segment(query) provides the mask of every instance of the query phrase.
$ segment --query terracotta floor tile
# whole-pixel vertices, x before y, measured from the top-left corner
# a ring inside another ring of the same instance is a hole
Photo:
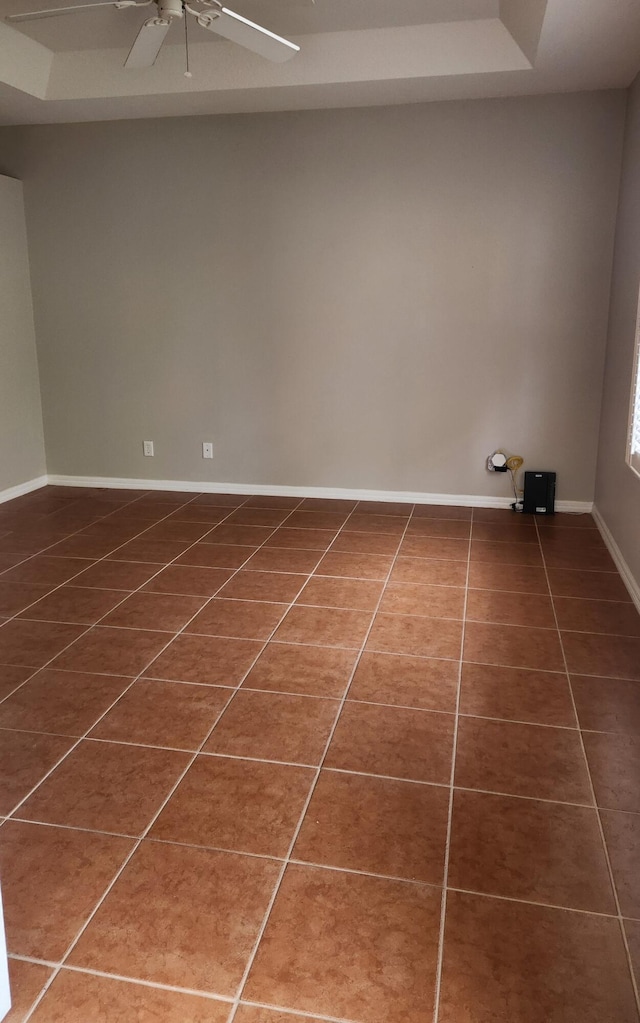
[[[265,547],[288,548],[323,551],[327,549],[335,537],[338,529],[316,529],[290,528],[283,526],[276,530],[265,543]]]
[[[52,667],[76,671],[136,676],[146,667],[166,644],[169,638],[168,633],[114,628],[94,627],[54,660]],[[76,628],[71,626],[57,626],[61,628]]]
[[[332,648],[270,642],[245,679],[242,686],[262,690],[288,692],[293,694],[332,697],[342,697],[351,676],[357,655],[355,651]]]
[[[557,631],[553,629],[544,629],[507,625],[499,625],[468,621],[465,629],[464,660],[474,662],[561,672],[564,668],[564,661]]]
[[[345,704],[325,760],[325,766],[351,771],[444,784],[448,783],[450,776],[454,719],[451,715],[349,702]]]
[[[640,686],[635,682],[589,676],[574,676],[570,679],[581,729],[623,733],[640,735]]]
[[[238,686],[262,648],[262,642],[206,636],[194,636],[182,634],[176,638],[158,658],[149,665],[144,674],[148,677],[172,681],[181,681],[215,685]]]
[[[246,503],[249,504],[251,500],[247,501],[246,495],[244,495],[205,493],[198,496],[190,503],[190,507],[197,506],[234,508]]]
[[[339,701],[297,696],[258,692],[243,689],[236,694],[204,746],[204,751],[232,755],[307,764],[318,764],[323,753],[332,727],[339,709]]]
[[[437,888],[293,864],[287,870],[245,988],[245,998],[314,1013],[374,1023],[401,1020],[405,1023],[423,1023],[432,1017],[440,908],[440,893]]]
[[[608,636],[585,633],[562,632],[562,640],[569,671],[578,674],[588,674],[640,681],[640,638],[617,637],[613,640]]]
[[[540,540],[543,551],[575,551],[579,550],[590,551],[596,549],[605,550],[606,546],[602,537],[597,529],[575,529],[566,527],[561,529],[545,528],[540,528]]]
[[[235,575],[233,579],[224,586],[219,595],[220,597],[246,600],[289,603],[293,600],[304,585],[307,575],[275,572],[269,572],[247,571],[243,569]]]
[[[363,513],[357,510],[349,517],[347,525],[350,531],[380,534],[387,534],[400,537],[404,532],[408,522],[409,512],[401,516],[383,514]]]
[[[235,993],[255,941],[280,869],[279,863],[269,859],[147,841],[139,847],[71,954],[71,964],[129,977],[232,997]]]
[[[25,559],[24,555],[11,554],[3,552],[0,552],[0,573],[3,573],[24,561]]]
[[[616,910],[596,809],[475,792],[456,791],[454,797],[448,883],[450,887],[534,902],[615,915]]]
[[[128,691],[91,732],[91,737],[115,741],[190,750],[196,750],[204,740],[231,695],[229,689],[183,683],[138,679]],[[2,708],[0,704],[0,722]]]
[[[629,602],[631,598],[622,580],[617,572],[600,572],[573,570],[568,570],[549,568],[548,572],[551,591],[554,596]]]
[[[3,1023],[24,1023],[29,1011],[53,973],[52,969],[42,965],[21,960],[9,959],[8,964],[12,1006],[7,1016],[3,1018]]]
[[[285,519],[289,518],[291,512],[286,509],[254,508],[245,506],[231,511],[226,520],[226,525],[267,526],[273,528],[280,525]]]
[[[49,556],[76,557],[91,559],[96,559],[104,557],[120,546],[124,541],[115,535],[107,536],[85,535],[80,534],[68,537],[48,549],[47,553]]]
[[[0,700],[4,699],[33,674],[35,669],[28,666],[24,666],[0,664]]]
[[[294,1015],[288,1012],[280,1012],[276,1010],[265,1009],[260,1007],[247,1005],[241,1003],[235,1016],[234,1023],[323,1023],[316,1017]]]
[[[538,544],[538,535],[534,524],[516,522],[510,523],[500,522],[502,523],[478,522],[474,521],[473,528],[473,539],[483,541]]]
[[[14,953],[55,961],[62,957],[133,847],[131,839],[8,820],[0,829],[0,862],[2,866],[3,894],[8,950]]]
[[[591,791],[579,737],[577,731],[535,725],[461,717],[459,721],[455,781],[456,786],[515,795],[585,804],[592,804]]]
[[[282,495],[263,495],[241,496],[238,501],[248,508],[291,510],[297,508],[301,503],[301,499],[297,497],[293,497]]]
[[[391,582],[387,584],[379,610],[390,613],[418,615],[441,618],[463,619],[464,607],[465,590],[461,587],[454,587],[408,583]]]
[[[10,617],[16,614],[37,601],[49,591],[49,587],[30,584],[11,583],[0,580],[0,615]]]
[[[272,526],[260,526],[238,525],[225,522],[214,527],[207,537],[207,542],[217,544],[249,546],[255,549],[261,545],[273,534],[274,530]]]
[[[362,554],[331,551],[324,556],[315,570],[315,574],[328,576],[385,580],[393,561],[391,556],[372,554]]]
[[[145,592],[168,593],[182,594],[207,597],[213,596],[232,576],[234,570],[194,567],[183,565],[170,565],[163,569],[142,588]]]
[[[597,804],[605,808],[636,812],[640,812],[640,789],[638,785],[640,774],[640,736],[616,735],[606,733],[584,732],[583,737]]]
[[[443,880],[449,801],[447,788],[400,781],[323,771],[315,789],[293,852],[293,859],[438,884]]]
[[[603,547],[583,548],[573,548],[563,544],[552,550],[549,545],[545,545],[544,554],[546,564],[549,569],[570,569],[606,572],[614,572],[615,568],[612,558],[607,549]]]
[[[349,648],[360,648],[364,641],[372,619],[371,613],[354,610],[318,608],[296,605],[288,613],[274,635],[274,639],[280,642],[296,643]]]
[[[183,506],[172,513],[166,521],[198,522],[212,526],[217,524],[227,517],[231,509],[193,504]]]
[[[41,734],[24,731],[0,729],[0,814],[8,815],[14,808],[69,750],[74,745],[75,739],[55,735]]]
[[[287,528],[299,528],[328,529],[335,532],[343,527],[348,517],[348,512],[341,512],[304,509],[297,509],[288,516],[286,523]]]
[[[468,593],[466,614],[467,620],[542,628],[556,629],[556,622],[550,596],[540,594],[518,593],[510,593],[502,591],[470,589]]]
[[[296,599],[299,604],[373,611],[376,607],[382,593],[383,585],[380,581],[343,578],[335,578],[320,576],[313,576]]]
[[[459,665],[457,661],[389,654],[364,652],[359,662],[348,695],[348,700],[403,706],[430,710],[455,712]]]
[[[91,563],[89,559],[51,557],[44,555],[39,555],[21,563],[3,573],[3,581],[25,583],[50,586],[56,586],[68,581],[89,567]]]
[[[473,508],[473,521],[474,525],[479,522],[496,523],[511,527],[515,527],[519,526],[527,530],[535,520],[527,515],[522,517],[518,514],[514,514],[510,508]]]
[[[600,814],[621,909],[623,916],[640,919],[640,815],[635,814],[604,810]]]
[[[342,499],[306,498],[299,503],[299,510],[336,511],[343,511],[347,514],[355,509],[358,502],[356,500]]]
[[[189,762],[188,754],[137,746],[84,740],[38,788],[20,809],[19,817],[38,822],[138,836],[145,829]]]
[[[615,919],[453,892],[448,897],[439,1021],[443,1023],[477,1023],[481,1020],[502,1023],[565,1023],[570,1020],[585,1023],[636,1023],[637,1013],[619,923]]]
[[[500,565],[509,565],[538,567],[543,565],[540,547],[538,543],[517,543],[477,540],[473,539],[471,545],[471,561],[477,563],[483,563],[495,566]]]
[[[153,629],[159,631],[178,632],[204,605],[206,597],[146,592],[132,594],[103,620],[102,625],[134,629]]]
[[[86,569],[74,578],[73,583],[75,587],[81,586],[120,590],[134,590],[145,583],[158,571],[158,566],[145,564],[113,561],[102,561]]]
[[[227,545],[219,543],[201,543],[194,545],[176,560],[175,565],[184,565],[196,567],[226,569],[237,569],[245,563],[251,556],[257,548],[238,545]]]
[[[555,532],[561,531],[565,528],[588,528],[593,530],[597,530],[597,526],[591,514],[587,513],[562,513],[556,512],[554,516],[535,516],[536,524],[543,530],[549,530]]]
[[[377,614],[366,644],[367,650],[428,657],[459,658],[462,638],[462,623],[448,619],[401,615]]]
[[[165,565],[177,558],[189,547],[189,541],[166,541],[146,539],[144,536],[131,540],[118,548],[115,552],[107,556],[108,560],[126,561]]]
[[[17,620],[13,619],[5,623],[0,629],[0,661],[10,664],[38,667],[42,667],[85,631],[85,627],[69,624]]]
[[[544,568],[518,564],[514,565],[491,564],[473,561],[469,565],[469,586],[473,588],[536,594],[548,594],[549,588]]]
[[[465,539],[448,538],[410,535],[405,537],[400,546],[400,556],[442,560],[467,562],[469,557],[469,542]]]
[[[231,758],[199,756],[192,766],[149,833],[151,838],[200,846],[206,846],[262,855],[284,857],[287,853],[314,777],[310,769]]]
[[[288,574],[309,574],[315,568],[322,556],[322,552],[296,549],[283,549],[262,547],[243,565],[243,570],[266,572],[280,572]]]
[[[439,505],[422,505],[418,504],[414,506],[413,516],[418,517],[425,517],[446,518],[470,521],[472,516],[472,510],[470,507]]]
[[[125,690],[132,679],[118,676],[98,675],[43,669],[0,705],[0,727],[77,736],[83,735]]]
[[[340,552],[344,553],[382,555],[395,555],[399,547],[400,537],[396,535],[371,533],[361,533],[343,529],[337,536],[330,548],[331,553]]]
[[[216,596],[187,626],[184,633],[205,634],[235,638],[267,640],[283,617],[287,609],[287,605],[283,603],[271,603],[255,601],[227,600]]]
[[[589,600],[574,598],[555,597],[554,602],[559,626],[562,630],[625,636],[640,636],[640,615],[633,604],[628,602],[616,602],[604,600]]]
[[[470,521],[433,517],[419,516],[415,515],[409,521],[406,536],[425,536],[455,538],[468,540],[471,532],[471,525]]]
[[[65,585],[44,597],[35,604],[23,611],[20,617],[24,619],[74,623],[88,625],[93,625],[109,612],[114,606],[127,597],[127,591],[88,588]]]
[[[576,727],[577,723],[572,703],[570,690],[565,674],[463,662],[460,701],[460,714],[567,727]]]
[[[398,557],[390,576],[390,583],[405,583],[461,587],[466,585],[467,567],[465,563],[457,561],[434,560],[402,557]]]
[[[408,502],[397,502],[366,500],[362,500],[357,503],[355,511],[359,514],[366,513],[372,515],[384,515],[404,517],[406,518],[411,515],[413,507],[412,503]]]
[[[156,1021],[169,1023],[226,1023],[230,1007],[228,1003],[185,993],[165,990],[94,975],[63,969],[54,981],[42,1002],[32,1017],[33,1023],[85,1023],[110,1019],[125,1023],[152,1023]]]
[[[177,520],[164,520],[148,528],[144,533],[142,538],[146,540],[177,541],[186,541],[193,543],[204,537],[210,530],[210,525],[196,522],[188,522]]]

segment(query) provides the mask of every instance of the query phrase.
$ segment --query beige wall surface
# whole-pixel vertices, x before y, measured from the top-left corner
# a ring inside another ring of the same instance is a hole
[[[640,480],[626,463],[627,434],[632,380],[634,344],[640,282],[640,77],[630,91],[628,110],[613,274],[596,492],[596,504],[633,575],[640,585]]]
[[[45,474],[45,461],[42,418],[33,319],[22,188],[20,181],[0,176],[0,492]]]
[[[0,162],[25,181],[49,472],[67,474],[508,496],[507,480],[485,472],[485,457],[498,446],[523,454],[529,468],[557,470],[559,499],[592,500],[625,97],[614,92],[367,109],[35,127],[0,131]],[[155,441],[156,458],[142,458],[142,439]],[[201,441],[214,442],[214,460],[202,461]]]

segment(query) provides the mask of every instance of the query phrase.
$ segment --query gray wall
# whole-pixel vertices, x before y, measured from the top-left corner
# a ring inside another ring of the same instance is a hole
[[[507,496],[506,479],[486,474],[484,459],[498,445],[524,455],[530,468],[557,469],[560,499],[592,500],[625,96],[620,92],[384,108],[5,129],[0,135],[0,153],[25,182],[49,472],[68,474],[346,487]],[[202,461],[201,441],[214,441],[215,459]],[[155,440],[155,459],[142,458],[142,439]]]
[[[0,492],[43,475],[45,471],[43,431],[26,238],[22,185],[19,181],[0,176]]]
[[[640,480],[625,462],[629,408],[632,379],[634,343],[640,281],[640,77],[630,91],[628,108],[612,288],[597,478],[596,503],[633,575],[640,586]]]

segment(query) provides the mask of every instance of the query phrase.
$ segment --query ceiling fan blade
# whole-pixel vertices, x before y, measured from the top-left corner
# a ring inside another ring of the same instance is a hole
[[[204,14],[197,19],[199,24],[223,37],[244,47],[274,62],[285,62],[299,52],[300,47],[263,27],[225,8],[221,8],[219,16]]]
[[[139,69],[151,67],[155,62],[171,24],[171,19],[153,18],[143,24],[132,46],[124,66],[129,69]]]
[[[116,6],[114,0],[110,2],[103,2],[77,5],[68,7],[56,8],[20,14],[9,15],[4,20],[8,22],[23,22],[74,13],[78,11],[84,11],[96,8],[110,6]]]

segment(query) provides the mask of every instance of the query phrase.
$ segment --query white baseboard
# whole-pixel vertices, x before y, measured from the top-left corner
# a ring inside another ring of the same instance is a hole
[[[0,492],[0,504],[24,495],[46,486],[49,481],[49,477],[44,475],[5,489]]]
[[[48,482],[53,485],[97,488],[178,491],[192,493],[226,493],[240,495],[282,496],[304,498],[341,499],[470,507],[509,508],[513,498],[478,495],[451,494],[306,486],[302,487],[258,484],[220,483],[166,480],[133,479],[105,477],[83,477],[59,475],[49,475]],[[592,502],[556,501],[556,509],[561,512],[581,514],[592,512]]]
[[[607,547],[636,607],[640,610],[640,583],[635,579],[614,538],[606,523],[595,505],[593,511],[593,517]]]

